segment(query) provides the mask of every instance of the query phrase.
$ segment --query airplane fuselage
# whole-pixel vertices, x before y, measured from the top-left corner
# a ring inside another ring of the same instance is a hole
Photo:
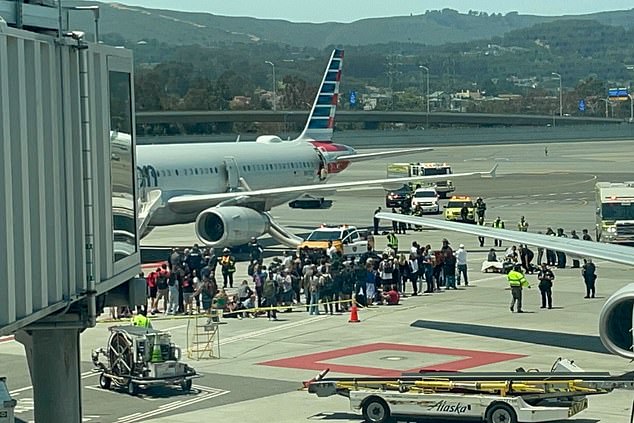
[[[267,143],[248,142],[242,143],[208,143],[165,145],[145,145],[137,146],[137,157],[138,185],[141,190],[161,189],[163,206],[151,217],[150,226],[159,226],[190,222],[202,209],[185,214],[172,212],[167,204],[169,199],[176,196],[219,193],[241,190],[252,190],[281,187],[288,187],[325,182],[322,167],[328,168],[328,153],[319,151],[312,143],[302,141],[291,141],[287,142]],[[269,198],[263,208],[267,209],[280,205],[298,197],[297,193]]]

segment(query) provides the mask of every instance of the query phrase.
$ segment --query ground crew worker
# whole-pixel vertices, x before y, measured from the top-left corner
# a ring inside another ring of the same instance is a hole
[[[520,220],[518,223],[518,230],[522,232],[527,232],[528,228],[529,225],[524,216],[521,216]]]
[[[503,222],[499,216],[495,219],[495,220],[492,225],[494,228],[503,229],[505,228],[504,221]],[[496,239],[494,241],[494,246],[497,247],[501,247],[502,245],[502,240]]]
[[[541,267],[537,276],[539,281],[540,281],[538,286],[540,291],[541,297],[541,308],[545,308],[552,309],[552,291],[553,281],[555,277],[553,272],[548,268],[546,263],[541,263]]]
[[[138,327],[145,328],[152,328],[152,326],[149,318],[146,317],[146,313],[145,311],[141,311],[140,313],[132,317],[131,322],[133,325]]]
[[[522,267],[518,264],[507,274],[507,279],[511,288],[512,296],[512,300],[510,306],[511,313],[512,311],[513,313],[515,304],[517,303],[517,313],[523,313],[522,306],[522,288],[524,287],[531,288],[522,271]]]
[[[224,248],[222,256],[220,260],[222,276],[223,276],[223,287],[225,288],[229,287],[233,288],[233,276],[236,270],[235,263],[235,258],[231,254],[230,248]]]
[[[393,249],[396,254],[398,251],[398,246],[399,242],[397,237],[394,232],[394,230],[387,235],[387,246],[392,249]]]

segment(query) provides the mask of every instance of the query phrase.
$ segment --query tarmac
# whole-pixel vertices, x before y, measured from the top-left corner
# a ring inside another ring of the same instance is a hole
[[[634,370],[634,364],[606,353],[598,342],[598,314],[607,297],[632,279],[630,268],[598,261],[597,299],[586,299],[580,269],[555,270],[553,310],[540,310],[536,276],[527,276],[533,288],[524,292],[524,315],[509,312],[510,295],[504,275],[480,272],[480,265],[493,242],[487,238],[485,248],[479,248],[476,237],[427,229],[399,236],[401,249],[408,249],[413,240],[436,247],[446,237],[455,248],[462,242],[469,253],[469,286],[453,291],[405,297],[399,306],[378,306],[360,310],[360,323],[348,323],[348,314],[310,316],[302,309],[278,314],[279,322],[265,319],[224,319],[220,326],[219,359],[185,359],[204,376],[194,381],[194,392],[186,394],[177,389],[153,389],[134,397],[120,391],[99,389],[96,375],[90,371],[90,350],[105,346],[111,321],[102,316],[97,326],[82,333],[83,407],[84,421],[109,423],[222,421],[229,422],[280,422],[325,421],[337,423],[362,422],[343,397],[318,398],[300,390],[302,383],[328,367],[332,376],[389,376],[424,368],[469,371],[513,371],[518,368],[548,370],[558,357],[569,358],[586,370],[620,373]],[[468,178],[456,179],[457,193],[483,197],[488,206],[487,221],[500,216],[512,230],[524,214],[532,231],[561,227],[567,231],[587,228],[594,235],[594,184],[598,181],[620,181],[631,179],[631,141],[548,144],[548,157],[543,153],[546,144],[444,147],[402,161],[450,162],[455,172],[486,171],[499,162],[497,179]],[[301,234],[322,223],[343,223],[370,228],[374,209],[385,202],[383,189],[345,190],[331,197],[333,204],[330,209],[297,210],[282,206],[272,210],[278,221]],[[32,394],[23,347],[13,340],[0,340],[0,373],[8,378],[9,389],[18,403],[15,416],[26,422],[32,419]],[[590,398],[588,409],[568,421],[618,423],[630,421],[633,392],[620,391]],[[191,224],[155,229],[143,244],[188,246],[197,241]],[[174,342],[185,350],[196,318],[152,318],[155,328],[171,331]],[[356,164],[335,179],[339,181],[383,178],[387,159]],[[246,263],[239,264],[236,282],[246,277]],[[385,246],[385,236],[377,237],[379,250]],[[386,231],[390,223],[382,222]]]

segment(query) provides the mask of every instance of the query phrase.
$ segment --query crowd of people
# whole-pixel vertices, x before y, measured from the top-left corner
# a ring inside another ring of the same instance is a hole
[[[271,320],[277,320],[277,313],[299,306],[313,315],[347,312],[353,300],[360,306],[385,304],[398,305],[402,296],[436,292],[442,289],[455,289],[462,283],[468,286],[467,253],[462,244],[455,252],[447,239],[443,240],[441,248],[434,251],[430,245],[421,246],[415,240],[407,252],[399,251],[397,235],[390,232],[387,236],[388,245],[382,252],[375,251],[372,245],[359,257],[346,257],[335,248],[320,250],[285,251],[281,258],[274,258],[268,263],[264,262],[261,247],[254,238],[250,244],[250,258],[247,270],[248,278],[243,280],[234,289],[233,282],[236,261],[229,249],[224,249],[221,256],[216,256],[214,249],[201,248],[197,245],[181,251],[174,248],[166,261],[145,276],[148,288],[148,303],[142,314],[163,315],[210,313],[214,310],[222,310],[225,317],[245,318],[265,315]]]
[[[263,249],[254,237],[249,244],[248,278],[243,280],[234,288],[234,275],[236,271],[236,259],[228,248],[223,249],[221,256],[216,256],[214,248],[201,248],[197,245],[183,250],[174,249],[164,263],[146,276],[149,300],[146,311],[153,315],[161,313],[165,315],[207,313],[222,309],[224,316],[240,318],[266,315],[271,320],[276,320],[278,312],[300,307],[312,315],[347,312],[353,300],[359,305],[398,304],[402,296],[456,289],[460,284],[469,285],[467,251],[462,243],[455,251],[446,238],[436,250],[429,244],[422,246],[416,240],[406,249],[399,248],[399,240],[394,230],[386,234],[387,247],[382,251],[375,251],[373,242],[366,251],[358,257],[346,257],[331,244],[326,250],[285,251],[281,258],[274,258],[264,264]],[[528,287],[525,274],[537,274],[543,308],[552,308],[552,288],[555,277],[550,267],[566,268],[566,257],[564,253],[538,248],[537,265],[533,264],[534,252],[525,244],[509,246],[504,252],[502,260],[498,259],[496,249],[491,248],[482,266],[483,271],[492,270],[506,273],[511,287],[513,302],[510,308],[522,312],[521,289]],[[586,288],[586,298],[593,298],[595,294],[596,268],[590,259],[584,259],[583,267],[575,256],[571,267],[581,269]],[[545,234],[562,237],[567,236],[561,227],[555,232],[549,227]],[[518,231],[528,231],[528,223],[523,216],[518,223]],[[583,230],[583,240],[591,240],[587,230]],[[499,216],[496,220],[498,227],[505,227]],[[503,241],[495,239],[495,246],[500,248]],[[571,231],[571,238],[579,238],[575,232]],[[482,202],[478,210],[486,209]]]

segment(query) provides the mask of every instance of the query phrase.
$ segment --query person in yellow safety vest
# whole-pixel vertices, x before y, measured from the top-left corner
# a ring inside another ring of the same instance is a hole
[[[149,318],[147,318],[144,311],[141,311],[140,313],[135,316],[132,317],[131,322],[133,325],[138,327],[145,328],[152,328],[152,326]]]
[[[234,282],[233,277],[236,270],[235,264],[236,260],[231,254],[231,250],[228,248],[223,248],[223,254],[220,260],[221,271],[223,278],[223,287],[226,288],[228,287],[233,288],[233,284]]]
[[[492,227],[500,229],[504,229],[505,228],[504,221],[503,222],[499,216],[495,219],[495,220],[492,225]],[[494,239],[494,246],[497,247],[501,247],[502,245],[502,240],[498,239]]]
[[[523,313],[522,308],[522,288],[525,287],[530,288],[530,286],[522,271],[521,265],[515,265],[513,269],[507,274],[507,279],[511,288],[512,295],[512,299],[510,307],[511,312],[513,312],[516,301],[517,303],[517,313]]]
[[[518,230],[523,232],[527,232],[528,228],[529,225],[524,216],[521,216],[521,218],[519,222],[518,223]]]
[[[398,252],[398,248],[399,242],[397,237],[392,230],[387,236],[387,246],[391,248],[396,252]]]

